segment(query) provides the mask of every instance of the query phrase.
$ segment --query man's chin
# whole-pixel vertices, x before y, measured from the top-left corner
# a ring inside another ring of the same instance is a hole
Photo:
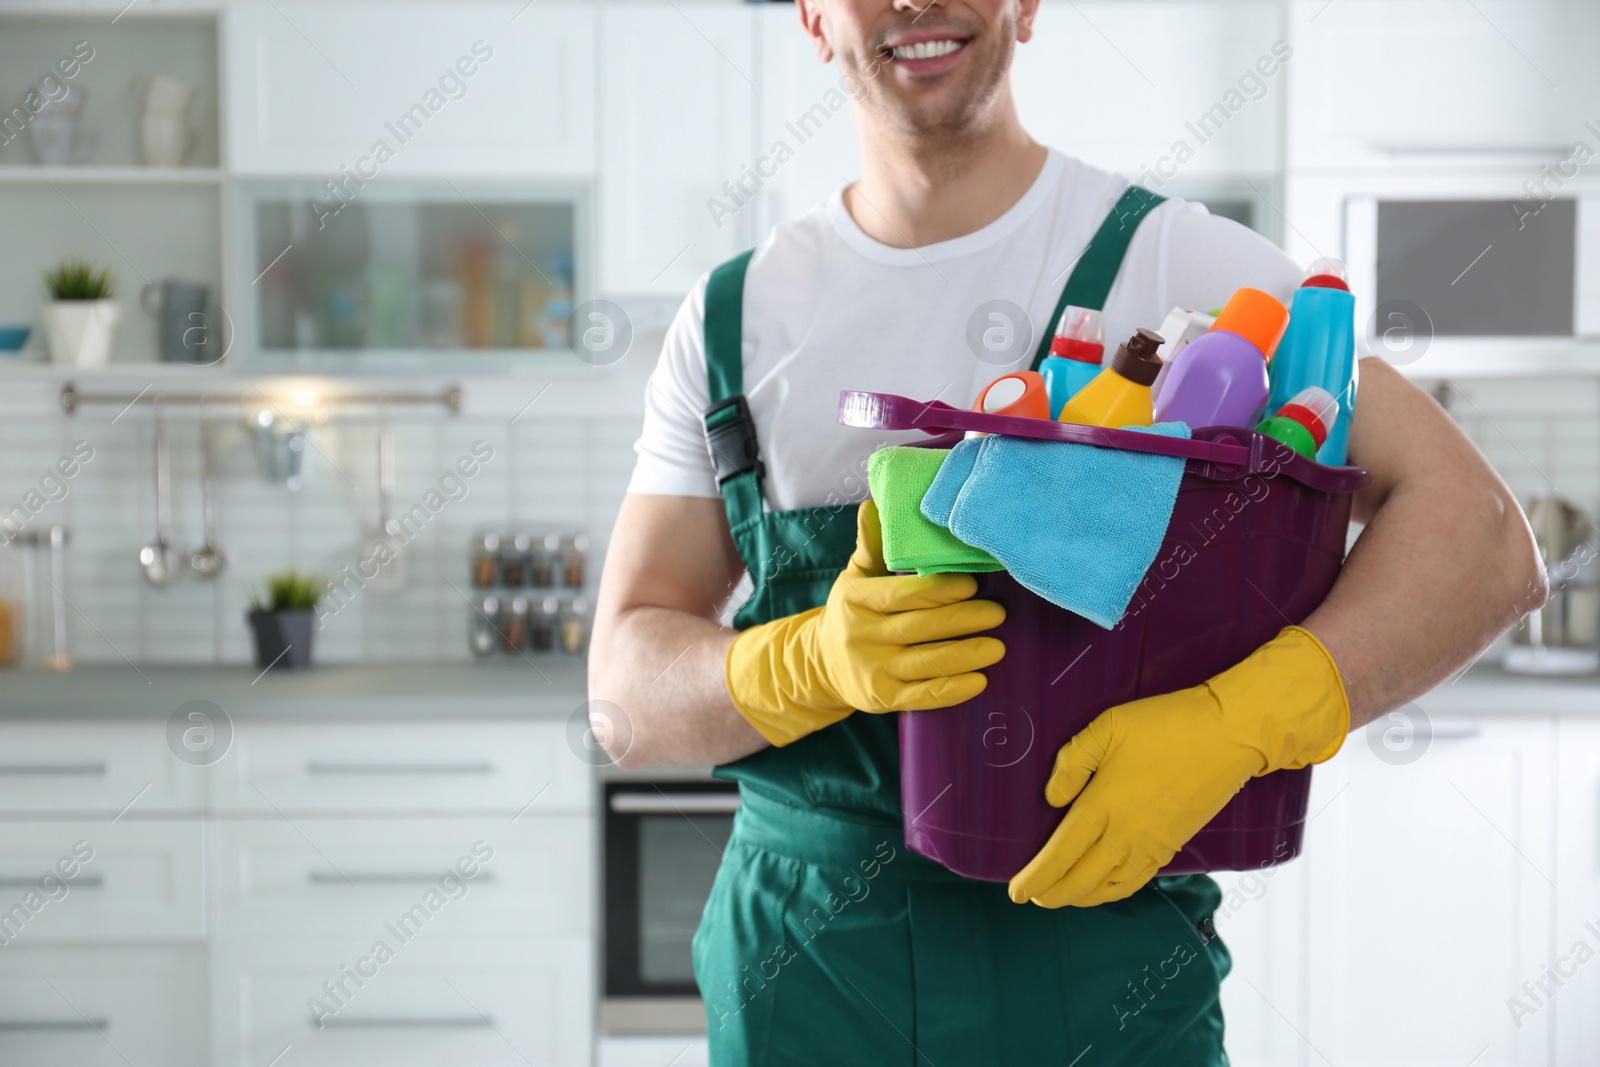
[[[963,133],[975,126],[978,109],[973,101],[964,97],[946,97],[941,99],[898,99],[891,104],[891,122],[896,128],[913,135],[935,137],[946,137]]]

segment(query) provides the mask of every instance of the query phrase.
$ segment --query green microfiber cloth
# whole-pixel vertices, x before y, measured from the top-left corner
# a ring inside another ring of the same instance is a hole
[[[922,500],[951,450],[890,445],[871,454],[868,465],[869,488],[880,514],[884,559],[891,572],[915,572],[920,575],[950,572],[991,572],[1005,569],[991,554],[966,544],[945,528],[925,518],[920,509]]]

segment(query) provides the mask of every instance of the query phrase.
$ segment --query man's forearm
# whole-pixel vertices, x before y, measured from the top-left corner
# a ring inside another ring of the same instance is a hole
[[[725,661],[736,631],[695,615],[665,608],[641,606],[621,613],[605,633],[595,636],[605,647],[591,650],[591,664],[604,664],[604,670],[591,668],[590,699],[611,704],[598,706],[615,721],[595,724],[610,756],[621,766],[721,764],[767,747],[767,741],[737,712],[725,688]]]
[[[1525,525],[1513,502],[1478,501],[1468,514],[1442,514],[1426,492],[1397,492],[1361,534],[1330,597],[1304,624],[1328,647],[1340,669],[1350,702],[1352,730],[1426,692],[1468,664],[1531,607],[1542,601],[1542,586],[1525,565]],[[1469,572],[1463,561],[1477,561]]]
[[[1524,614],[1544,603],[1545,578],[1526,519],[1511,492],[1439,407],[1388,368],[1366,360],[1362,387],[1367,440],[1352,443],[1352,462],[1361,462],[1355,446],[1363,444],[1367,455],[1398,459],[1398,470],[1376,461],[1368,522],[1327,600],[1303,624],[1324,643],[1338,665],[1350,701],[1352,730],[1426,692],[1467,665]]]

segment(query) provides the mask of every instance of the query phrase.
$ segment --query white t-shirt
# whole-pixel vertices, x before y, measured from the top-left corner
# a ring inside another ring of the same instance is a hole
[[[866,497],[866,459],[878,446],[926,438],[918,432],[888,432],[837,425],[838,395],[844,389],[879,391],[968,407],[985,384],[1009,370],[1027,369],[1041,334],[1052,331],[1055,304],[1073,265],[1129,182],[1052,149],[1038,178],[1020,200],[997,220],[972,234],[915,249],[891,248],[868,237],[851,219],[839,192],[798,219],[779,225],[753,255],[745,278],[742,337],[744,389],[757,430],[768,509],[783,510],[858,501]],[[1267,239],[1198,205],[1173,199],[1154,208],[1137,230],[1103,310],[1107,356],[1140,326],[1158,329],[1171,308],[1215,309],[1241,286],[1257,287],[1287,302],[1301,279],[1301,269]],[[703,333],[704,277],[675,316],[649,384],[630,493],[714,497],[719,495],[701,421],[709,402]],[[1032,338],[981,333],[995,322],[980,305],[1001,300],[1025,310]]]

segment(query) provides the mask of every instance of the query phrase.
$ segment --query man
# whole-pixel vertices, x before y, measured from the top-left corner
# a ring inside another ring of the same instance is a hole
[[[799,0],[799,15],[819,54],[856,87],[863,177],[699,284],[674,321],[651,383],[635,473],[609,547],[590,656],[590,694],[621,709],[606,744],[623,765],[712,764],[740,783],[744,803],[694,946],[715,1064],[1028,1064],[1109,1063],[1224,1064],[1218,986],[1230,963],[1209,922],[1219,892],[1205,876],[1152,876],[1252,776],[1329,758],[1349,731],[1439,683],[1545,595],[1526,521],[1505,486],[1439,408],[1380,361],[1364,360],[1350,458],[1373,474],[1353,511],[1365,528],[1325,604],[1208,685],[1108,710],[1062,750],[1046,797],[1071,810],[1043,852],[1006,887],[961,879],[904,848],[894,711],[948,707],[976,695],[1005,649],[985,632],[1004,617],[967,575],[886,576],[874,508],[865,497],[865,458],[886,436],[835,425],[837,392],[848,387],[965,403],[1002,368],[974,357],[965,340],[972,313],[990,299],[1015,303],[1046,333],[1062,301],[1103,307],[1109,342],[1160,322],[1171,306],[1212,308],[1246,284],[1289,298],[1301,271],[1265,240],[1200,208],[1131,191],[1125,181],[1033,142],[1017,119],[1008,77],[1014,47],[1031,38],[1035,0]],[[754,585],[729,627],[719,620],[746,573]]]

